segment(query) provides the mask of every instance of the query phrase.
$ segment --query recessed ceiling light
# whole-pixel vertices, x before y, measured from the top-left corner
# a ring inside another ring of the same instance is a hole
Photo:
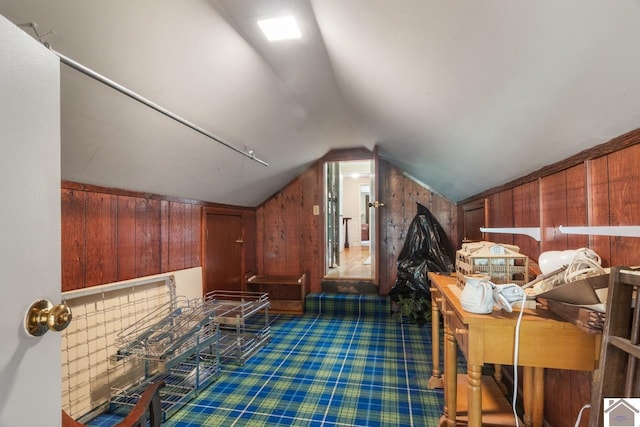
[[[275,41],[295,39],[301,38],[301,31],[294,17],[292,16],[285,16],[281,17],[259,20],[258,24],[269,41]]]

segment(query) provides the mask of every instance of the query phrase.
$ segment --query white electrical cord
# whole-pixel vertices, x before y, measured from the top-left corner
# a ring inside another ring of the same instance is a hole
[[[572,261],[568,266],[564,273],[564,278],[565,284],[582,278],[596,275],[605,274],[604,270],[601,266],[601,258],[596,252],[588,248],[581,248],[576,250],[575,254]]]
[[[578,427],[580,423],[584,409],[591,408],[591,405],[589,404],[585,404],[581,409],[579,413],[575,424],[574,427]]]
[[[526,293],[523,293],[523,297],[519,315],[517,320],[515,329],[514,346],[514,367],[513,365],[514,373],[514,381],[512,403],[512,409],[515,419],[516,427],[519,427],[519,420],[516,409],[517,396],[518,384],[518,363],[519,341],[519,334],[520,326],[523,315],[527,297]]]

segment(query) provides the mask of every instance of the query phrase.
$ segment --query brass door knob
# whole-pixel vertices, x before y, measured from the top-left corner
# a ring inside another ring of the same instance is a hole
[[[44,298],[33,303],[27,312],[25,320],[25,328],[28,333],[33,336],[41,336],[49,330],[56,331],[62,331],[68,326],[72,318],[72,313],[69,307],[62,303],[55,306],[49,301]]]

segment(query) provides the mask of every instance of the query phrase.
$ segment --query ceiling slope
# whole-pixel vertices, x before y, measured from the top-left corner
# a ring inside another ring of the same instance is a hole
[[[379,146],[381,155],[454,202],[524,175],[635,128],[640,124],[640,1],[632,0],[499,1],[381,0],[188,0],[177,3],[169,0],[119,0],[88,2],[81,0],[0,0],[0,12],[15,23],[37,22],[39,32],[54,49],[169,110],[235,146],[269,163],[266,167],[231,150],[68,67],[62,65],[62,179],[86,183],[243,206],[257,206],[330,149]],[[295,13],[302,27],[303,39],[275,44],[266,42],[257,29],[256,19],[286,12]]]

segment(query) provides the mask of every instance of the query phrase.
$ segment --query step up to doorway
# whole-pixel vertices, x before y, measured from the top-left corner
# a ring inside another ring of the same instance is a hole
[[[365,281],[357,279],[342,279],[338,280],[330,279],[323,279],[321,283],[323,293],[350,294],[357,294],[378,295],[378,287],[374,285],[371,281]]]
[[[344,317],[375,317],[377,318],[389,316],[389,303],[387,297],[371,294],[351,294],[329,293],[324,292],[322,293],[311,293],[307,295],[305,305],[307,314],[315,314]]]

